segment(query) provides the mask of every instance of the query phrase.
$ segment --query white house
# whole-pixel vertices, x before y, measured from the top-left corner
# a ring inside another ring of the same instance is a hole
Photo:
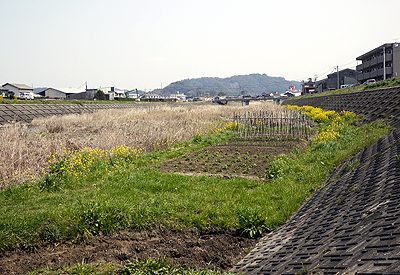
[[[118,89],[117,89],[114,87],[100,87],[99,90],[102,90],[106,96],[107,99],[110,100],[114,100],[114,98],[125,98],[126,96],[125,91]]]
[[[7,89],[8,89],[9,92],[13,92],[16,97],[20,97],[20,94],[23,93],[30,93],[33,99],[34,94],[33,92],[33,88],[30,87],[24,84],[17,84],[11,83],[7,83],[2,86]]]
[[[120,90],[115,90],[114,93],[114,97],[125,98],[126,98],[125,92]]]
[[[139,98],[138,93],[137,91],[131,91],[127,93],[127,96],[128,98],[137,99]]]
[[[177,102],[185,102],[187,101],[186,96],[185,94],[177,92],[176,94],[171,94],[170,97],[172,99],[176,99]]]
[[[293,90],[288,90],[283,94],[289,96],[293,96],[298,97],[296,96],[301,96],[301,91]]]
[[[165,97],[162,96],[157,94],[153,94],[147,93],[143,95],[142,94],[142,98],[149,99],[161,99]]]

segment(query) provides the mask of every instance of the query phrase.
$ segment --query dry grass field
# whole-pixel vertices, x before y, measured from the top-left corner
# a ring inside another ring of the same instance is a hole
[[[144,152],[148,152],[166,147],[178,142],[192,139],[196,133],[206,133],[211,128],[216,128],[231,120],[234,112],[245,111],[268,110],[279,107],[270,103],[253,103],[249,106],[231,105],[226,106],[206,104],[174,107],[176,106],[156,105],[150,108],[126,110],[110,110],[100,111],[92,114],[72,115],[39,119],[35,119],[29,124],[22,124],[18,123],[5,125],[0,128],[0,179],[0,189],[12,184],[19,184],[27,180],[38,177],[46,168],[49,160],[55,154],[62,154],[65,149],[77,150],[84,148],[97,148],[105,150],[109,150],[118,145],[123,145],[134,148],[141,148]]]

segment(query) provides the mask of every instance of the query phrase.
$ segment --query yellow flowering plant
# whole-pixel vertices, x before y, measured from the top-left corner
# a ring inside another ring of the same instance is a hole
[[[342,111],[338,113],[334,111],[324,111],[320,108],[316,108],[311,106],[304,106],[300,107],[298,106],[290,105],[286,107],[292,110],[296,110],[306,114],[309,118],[316,122],[324,124],[320,131],[317,137],[312,141],[317,144],[327,141],[332,141],[338,139],[340,136],[341,131],[345,129],[346,124],[348,124],[356,117],[355,113],[348,111]]]

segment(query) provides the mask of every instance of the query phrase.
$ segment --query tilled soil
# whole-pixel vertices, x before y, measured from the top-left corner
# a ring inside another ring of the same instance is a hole
[[[287,154],[290,150],[296,146],[303,149],[307,144],[300,141],[283,141],[281,142],[274,142],[262,144],[233,144],[214,146],[205,148],[199,151],[190,153],[186,155],[161,164],[159,168],[162,172],[173,172],[182,174],[193,175],[198,174],[214,176],[219,176],[227,178],[238,177],[244,177],[257,180],[265,180],[267,175],[267,168],[270,162],[277,156],[281,154]]]
[[[33,270],[56,266],[71,265],[84,262],[89,263],[108,262],[123,265],[129,261],[139,260],[163,258],[169,258],[169,263],[186,267],[190,266],[204,268],[210,268],[216,270],[227,271],[243,258],[259,240],[240,237],[235,230],[223,229],[216,228],[204,231],[194,228],[183,231],[171,231],[160,227],[151,231],[145,231],[141,232],[126,230],[110,235],[105,235],[92,237],[85,243],[75,245],[67,244],[51,245],[39,248],[34,252],[29,252],[18,249],[0,255],[0,274],[24,274]]]

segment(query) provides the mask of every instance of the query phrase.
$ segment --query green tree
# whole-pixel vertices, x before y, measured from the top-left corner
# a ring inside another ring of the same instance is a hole
[[[9,99],[15,99],[14,94],[15,96],[14,92],[10,91],[9,93],[8,91],[8,95]]]
[[[106,100],[106,98],[104,92],[102,90],[98,90],[96,94],[95,95],[95,99],[100,100]]]

